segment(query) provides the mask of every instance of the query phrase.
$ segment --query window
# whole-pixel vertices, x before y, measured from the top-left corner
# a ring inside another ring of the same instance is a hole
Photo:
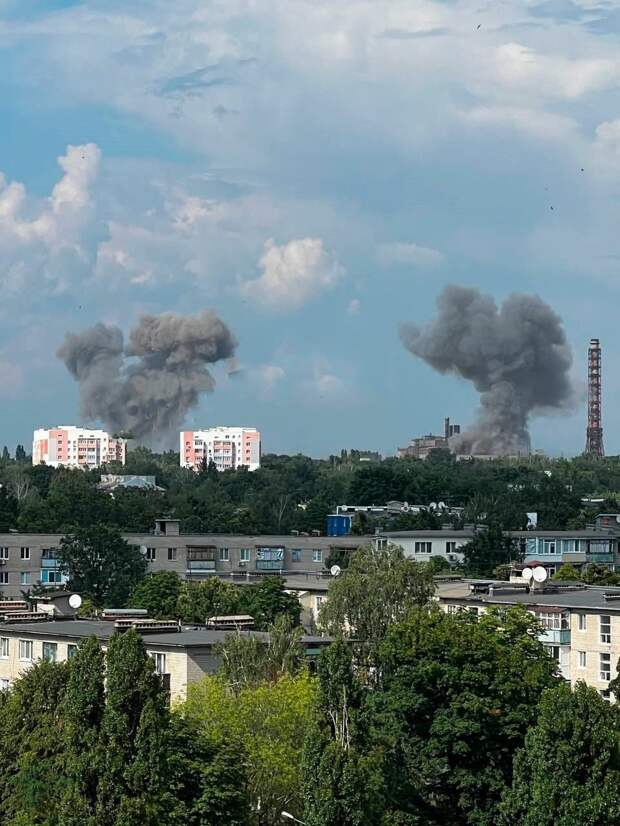
[[[220,548],[219,551],[219,560],[222,562],[228,562],[229,560],[229,549],[227,548]]]
[[[256,568],[259,570],[282,570],[284,566],[284,546],[269,546],[267,547],[260,547],[256,548]]]
[[[8,658],[10,650],[10,642],[9,638],[3,637],[0,640],[0,658]]]
[[[322,596],[318,596],[318,594],[315,598],[316,610],[318,611],[320,610],[325,598]]]
[[[163,675],[166,673],[166,659],[165,654],[159,653],[151,653],[150,657],[151,656],[154,662],[156,674]]]
[[[578,667],[581,668],[586,668],[587,660],[585,651],[578,651]]]
[[[318,549],[313,549],[312,554],[312,561],[316,563],[318,563],[322,562],[322,550]]]
[[[461,609],[460,606],[454,605],[448,605],[447,608],[447,613],[450,614],[455,614],[459,613]]]
[[[23,585],[30,585],[31,583],[31,576],[30,572],[21,572],[20,575],[20,584]]]
[[[599,653],[600,670],[599,677],[601,681],[610,681],[611,677],[611,670],[610,653]]]
[[[78,645],[74,644],[68,644],[67,647],[67,657],[68,659],[72,659],[77,653],[78,649]]]
[[[537,619],[546,630],[560,630],[563,626],[561,613],[541,612],[536,614]]]
[[[585,631],[586,629],[586,615],[584,614],[579,614],[578,617],[578,630],[581,631]]]
[[[177,558],[177,549],[175,548],[168,548],[168,561],[175,561]]]
[[[56,662],[57,658],[57,643],[44,641],[42,648],[42,659],[49,662]]]
[[[41,584],[45,585],[50,584],[63,584],[63,575],[61,571],[53,570],[43,570],[41,573]]]
[[[3,547],[0,547],[0,559],[7,560],[9,559],[9,548],[5,546],[1,546]]]
[[[447,541],[445,544],[445,548],[446,554],[451,554],[455,552],[456,550],[456,542],[454,541]]]
[[[9,583],[9,576],[8,572],[0,571],[0,585],[8,585]]]
[[[611,643],[611,623],[609,615],[600,615],[600,643]]]
[[[30,548],[28,547],[21,547],[20,552],[20,556],[22,560],[29,560],[30,558]]]
[[[240,562],[247,563],[251,561],[251,549],[247,548],[240,548]]]
[[[549,651],[551,655],[556,662],[559,662],[560,658],[560,647],[558,646],[549,646]]]
[[[376,540],[377,549],[379,550],[383,550],[387,548],[387,539],[381,538]]]
[[[296,562],[300,562],[302,559],[302,549],[296,548],[295,548],[291,550],[291,561]]]
[[[156,548],[152,547],[147,547],[146,550],[146,560],[151,562],[156,560],[156,555],[157,551]]]
[[[544,548],[543,553],[548,554],[555,555],[556,551],[556,544],[555,540],[544,540]]]
[[[19,657],[20,661],[33,661],[33,642],[30,640],[19,640]]]
[[[415,554],[430,554],[432,550],[432,542],[415,542],[414,549]]]
[[[10,689],[10,681],[7,679],[3,678],[1,679],[0,680],[0,691],[6,691]]]

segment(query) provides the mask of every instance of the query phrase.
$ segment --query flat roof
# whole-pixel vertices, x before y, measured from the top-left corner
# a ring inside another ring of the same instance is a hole
[[[528,593],[516,590],[510,594],[507,584],[503,593],[497,593],[489,594],[485,593],[471,594],[443,592],[438,594],[441,601],[455,600],[470,603],[497,604],[514,605],[518,604],[535,607],[555,607],[580,610],[588,608],[613,613],[620,613],[620,588],[598,586],[566,588],[553,593],[532,591]],[[616,595],[617,599],[607,601],[603,598],[606,593]]]
[[[611,533],[604,529],[599,530],[537,530],[505,531],[504,533],[513,537],[534,538],[538,537],[545,538],[577,538],[610,539],[618,538],[618,534]],[[381,537],[406,538],[432,537],[450,536],[466,538],[472,537],[477,533],[472,529],[439,529],[400,531],[385,531],[380,533]]]
[[[47,622],[0,623],[0,636],[11,633],[13,635],[19,634],[30,635],[41,638],[55,638],[82,639],[93,636],[102,641],[107,641],[117,630],[113,621],[80,620],[51,620]],[[219,630],[203,628],[187,628],[186,630],[178,631],[145,633],[141,635],[146,645],[178,647],[209,647],[225,641],[229,635],[239,633],[245,636],[254,636],[267,642],[269,636],[267,632]],[[332,638],[305,635],[300,639],[307,644],[329,644]]]

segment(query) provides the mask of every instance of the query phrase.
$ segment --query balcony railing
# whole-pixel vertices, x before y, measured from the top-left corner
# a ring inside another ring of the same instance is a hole
[[[188,572],[205,570],[212,571],[216,569],[216,565],[215,560],[187,560],[187,570]]]
[[[539,636],[539,640],[544,643],[560,645],[566,645],[570,644],[571,638],[571,634],[570,629],[547,629],[544,633]]]

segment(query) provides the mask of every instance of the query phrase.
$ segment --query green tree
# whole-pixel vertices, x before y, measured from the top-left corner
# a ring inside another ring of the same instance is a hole
[[[158,618],[178,618],[178,602],[182,589],[182,580],[174,571],[158,571],[148,575],[138,583],[129,600],[129,605],[133,607],[146,609],[151,617]]]
[[[367,546],[359,549],[352,557],[349,566],[331,583],[328,600],[322,606],[319,619],[322,626],[335,636],[345,632],[354,639],[359,647],[361,660],[369,665],[373,665],[376,659],[378,647],[392,624],[403,619],[414,606],[427,604],[434,592],[432,573],[428,567],[405,557],[401,548],[393,545],[383,549]]]
[[[282,809],[300,814],[303,808],[302,795],[302,778],[300,773],[302,744],[311,716],[316,689],[315,680],[305,672],[294,677],[285,676],[273,683],[262,683],[244,688],[235,694],[230,692],[225,680],[217,676],[210,676],[190,686],[183,713],[209,740],[218,744],[239,743],[246,755],[248,786],[253,814],[252,823],[258,826],[280,826]]]
[[[513,753],[522,746],[529,727],[536,721],[537,705],[543,690],[557,684],[556,665],[537,638],[538,625],[524,609],[491,610],[478,619],[468,614],[448,615],[436,608],[413,611],[404,622],[391,628],[382,647],[380,663],[381,689],[368,695],[366,712],[371,734],[369,749],[383,752],[387,804],[386,823],[417,823],[427,826],[491,826],[497,822],[499,801],[511,782]]]
[[[560,581],[581,581],[581,576],[579,570],[569,563],[563,563],[557,570],[552,579]]]
[[[302,768],[304,807],[303,819],[307,826],[372,826],[380,822],[383,806],[383,777],[380,757],[377,752],[367,749],[364,741],[361,708],[364,690],[356,675],[350,649],[344,641],[336,641],[320,655],[318,668],[319,686],[312,722],[308,729],[304,745]]]
[[[28,457],[24,448],[22,444],[18,444],[16,448],[15,454],[15,458],[16,462],[21,463],[25,463]]]
[[[301,608],[298,598],[293,594],[287,593],[285,581],[280,576],[266,577],[260,583],[247,586],[239,586],[238,612],[249,614],[254,618],[257,628],[264,629],[273,624],[279,615],[287,615],[293,624],[299,624]]]
[[[178,611],[182,621],[191,624],[204,624],[210,616],[237,614],[238,591],[237,587],[216,577],[212,577],[201,583],[189,582],[183,583],[181,592],[178,598]]]
[[[112,606],[117,607],[125,605],[130,594],[146,572],[147,564],[137,547],[129,544],[117,530],[104,524],[96,524],[89,528],[79,528],[74,532],[61,540],[58,553],[60,566],[69,578],[69,587],[79,592],[91,600],[97,607]]]
[[[547,690],[541,698],[536,720],[527,733],[524,746],[515,756],[512,786],[505,795],[502,823],[524,826],[594,826],[620,823],[620,735],[617,710],[602,699],[596,690],[580,682],[572,689],[564,682]]]
[[[479,530],[471,541],[466,544],[460,549],[463,554],[465,567],[468,574],[476,576],[491,577],[496,567],[520,560],[521,556],[516,543],[511,537],[505,535],[501,527],[497,525],[493,525],[487,529]]]
[[[294,626],[287,615],[283,614],[277,617],[273,625],[268,628],[269,634],[267,639],[255,634],[239,633],[228,635],[224,643],[218,646],[216,650],[221,659],[221,675],[231,691],[237,693],[242,689],[266,682],[275,683],[284,675],[294,676],[302,669],[304,655],[301,640],[303,629],[299,626]]]

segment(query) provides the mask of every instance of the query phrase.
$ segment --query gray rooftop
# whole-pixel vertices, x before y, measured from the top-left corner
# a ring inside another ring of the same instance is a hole
[[[102,641],[107,641],[117,630],[113,621],[82,620],[52,620],[48,622],[0,624],[0,635],[8,633],[32,636],[48,639],[52,638],[81,639],[93,636]],[[228,636],[238,632],[229,630],[217,630],[202,628],[190,628],[176,632],[146,633],[142,635],[146,645],[178,647],[209,647],[225,641]],[[303,635],[302,642],[308,644],[329,644],[330,638]],[[268,636],[267,632],[252,631],[239,631],[243,636],[254,636],[267,642]]]
[[[542,607],[555,607],[575,609],[589,609],[605,611],[607,613],[620,613],[620,588],[595,586],[581,587],[567,587],[553,591],[531,591],[527,593],[523,590],[511,589],[505,582],[504,587],[495,586],[493,594],[482,593],[476,594],[465,593],[456,589],[451,592],[445,591],[437,593],[441,601],[455,601],[476,604],[496,604],[533,606]],[[606,602],[604,594],[613,594],[618,598]]]

